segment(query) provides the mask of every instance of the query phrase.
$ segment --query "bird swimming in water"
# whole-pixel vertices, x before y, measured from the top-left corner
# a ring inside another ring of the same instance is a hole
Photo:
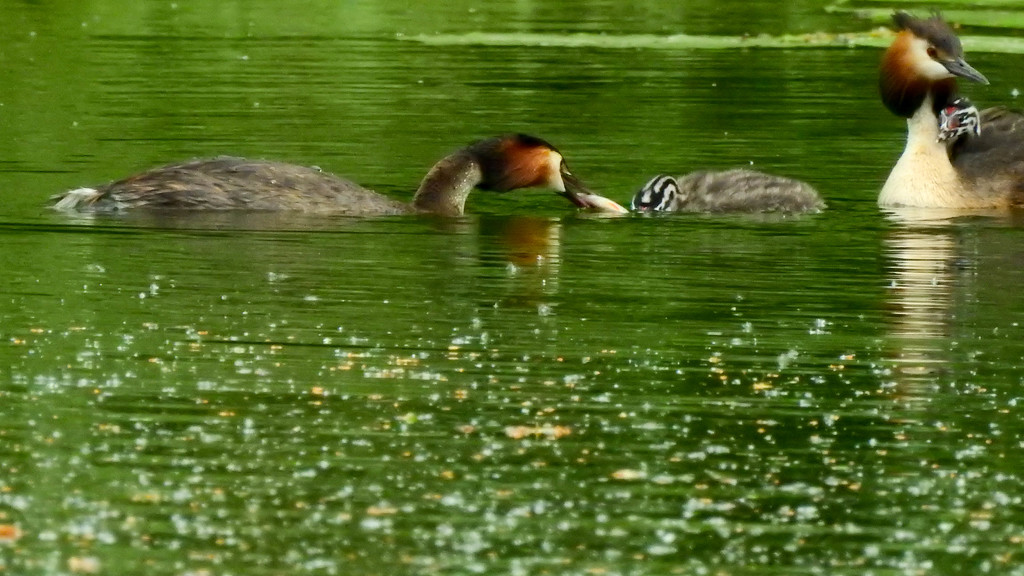
[[[882,101],[891,112],[907,119],[908,132],[906,147],[881,190],[878,201],[881,206],[898,206],[967,209],[1002,208],[1024,204],[1024,114],[1004,107],[989,108],[978,113],[966,100],[958,100],[957,77],[988,85],[988,80],[966,62],[960,40],[938,14],[922,20],[903,12],[896,12],[892,18],[899,33],[882,58],[879,84]],[[950,122],[961,129],[963,122],[978,122],[976,127],[950,131]]]
[[[54,207],[60,210],[94,211],[145,210],[182,211],[207,210],[286,211],[360,216],[423,213],[451,216],[463,215],[466,198],[474,188],[504,193],[517,188],[542,187],[553,189],[579,207],[612,211],[625,209],[611,201],[589,191],[569,170],[560,152],[551,144],[539,138],[522,134],[512,134],[477,141],[447,156],[436,163],[423,179],[411,203],[398,201],[364,188],[350,181],[314,168],[278,162],[227,157],[197,160],[155,168],[96,188],[81,188],[56,196]]]
[[[677,178],[666,175],[659,175],[651,179],[635,195],[631,204],[633,210],[644,212],[661,211],[725,213],[730,212],[777,212],[792,213],[819,212],[825,208],[825,204],[816,190],[806,183],[797,180],[745,169],[733,169],[719,172],[711,171],[698,171]]]

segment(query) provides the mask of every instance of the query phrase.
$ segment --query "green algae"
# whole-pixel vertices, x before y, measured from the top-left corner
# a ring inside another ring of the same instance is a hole
[[[944,18],[956,26],[961,26],[1015,30],[1024,30],[1024,12],[1017,11],[978,9],[973,10],[953,9],[945,9],[940,12]],[[853,8],[838,6],[832,6],[829,11],[839,13],[850,13],[874,23],[885,24],[891,21],[891,15],[895,11],[891,8]],[[923,8],[916,11],[907,9],[912,12],[918,12],[922,15],[929,13]]]
[[[922,15],[938,10],[944,18],[955,26],[960,26],[1024,31],[1024,7],[1020,0],[985,0],[970,2],[959,0],[930,0],[926,2],[912,2],[895,5],[886,0],[859,0],[855,2],[841,0],[826,8],[829,13],[847,13],[878,24],[889,24],[893,11],[904,10]]]
[[[981,0],[968,3],[961,0],[930,0],[926,3],[913,1],[897,6],[886,0],[840,0],[825,8],[828,13],[852,16],[877,26],[867,30],[841,33],[823,32],[800,34],[727,36],[678,34],[664,35],[653,34],[543,33],[498,33],[481,31],[458,34],[448,34],[399,36],[399,39],[441,46],[500,46],[608,49],[613,50],[647,49],[660,50],[710,50],[886,47],[895,35],[889,27],[893,11],[904,9],[923,16],[937,9],[956,28],[971,28],[1000,30],[1005,32],[998,35],[977,34],[960,36],[966,50],[974,52],[1024,54],[1024,37],[1014,32],[1024,32],[1024,7],[1021,0]]]
[[[441,46],[481,46],[542,47],[575,49],[584,48],[615,50],[650,49],[661,50],[726,50],[745,49],[858,48],[862,47],[883,48],[892,41],[893,32],[884,27],[862,32],[834,34],[828,33],[743,36],[626,34],[618,35],[582,33],[570,34],[538,33],[501,33],[473,32],[462,34],[449,34],[398,36],[402,40]],[[1005,36],[986,36],[960,36],[966,50],[978,52],[1024,54],[1024,38]]]

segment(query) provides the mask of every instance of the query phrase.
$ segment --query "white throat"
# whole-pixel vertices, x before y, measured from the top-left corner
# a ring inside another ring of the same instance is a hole
[[[930,94],[907,122],[908,132],[906,148],[891,172],[878,198],[878,204],[882,206],[939,207],[968,207],[969,199],[962,180],[950,162],[945,142],[938,142],[939,120],[933,111],[932,100]]]

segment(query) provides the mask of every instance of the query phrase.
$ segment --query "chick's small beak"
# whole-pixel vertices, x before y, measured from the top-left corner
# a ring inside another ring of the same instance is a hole
[[[955,58],[957,59],[942,62],[943,66],[952,74],[969,80],[987,85],[989,82],[985,76],[971,66],[962,58]]]

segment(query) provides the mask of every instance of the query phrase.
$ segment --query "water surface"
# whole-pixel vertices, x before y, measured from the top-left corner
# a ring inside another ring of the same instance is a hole
[[[427,12],[401,2],[353,3],[95,2],[51,6],[17,1],[0,33],[0,58],[10,79],[0,84],[0,238],[0,568],[12,574],[964,574],[1024,574],[1022,449],[1024,236],[1016,216],[882,213],[874,198],[902,146],[904,124],[887,113],[874,94],[878,49],[675,50],[588,46],[430,44],[409,39],[417,35],[489,33],[742,35],[864,31],[874,25],[815,3],[686,2],[450,3]],[[809,217],[589,217],[545,190],[473,195],[466,218],[318,218],[270,215],[74,217],[45,210],[49,195],[181,158],[229,153],[318,165],[404,199],[433,161],[470,140],[509,131],[528,131],[557,143],[576,173],[598,191],[624,202],[651,174],[745,165],[805,179],[822,191],[831,209]],[[993,85],[967,88],[977,103],[1011,104],[1023,56],[979,52],[968,55]]]

